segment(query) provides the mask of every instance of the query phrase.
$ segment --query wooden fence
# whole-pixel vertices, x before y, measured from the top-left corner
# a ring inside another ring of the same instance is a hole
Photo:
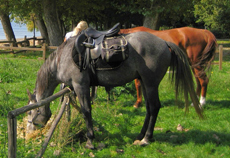
[[[34,48],[24,47],[13,47],[12,44],[14,42],[10,41],[0,41],[0,43],[11,43],[11,46],[0,46],[0,49],[7,50],[11,50],[10,52],[12,52],[12,50],[28,51],[42,51],[43,53],[42,57],[44,61],[46,58],[46,51],[50,49],[57,49],[57,46],[46,46],[46,45],[44,42],[41,48],[36,48],[32,47]],[[219,65],[219,69],[221,70],[222,69],[223,53],[224,50],[230,50],[230,47],[223,47],[223,45],[219,45],[218,50],[217,48],[216,53],[219,53],[219,61],[217,62],[213,62],[213,64]],[[16,42],[18,43],[23,42],[21,43],[26,42],[29,40],[33,39],[33,41],[38,40],[43,40],[45,39],[30,38],[26,38],[26,36],[24,41]]]
[[[46,51],[50,49],[57,49],[57,46],[46,46],[46,45],[44,42],[41,48],[36,48],[22,47],[14,47],[12,46],[8,47],[4,46],[0,46],[0,49],[7,50],[12,50],[10,51],[14,50],[18,50],[29,51],[42,51],[43,53],[42,57],[43,55],[43,60],[47,59],[45,58],[46,56]]]
[[[8,115],[7,119],[8,129],[8,158],[16,158],[17,144],[17,121],[16,117],[19,115],[24,113],[28,111],[42,106],[49,103],[59,97],[71,91],[70,89],[66,87],[66,88],[51,96],[34,104],[27,105],[23,107],[19,108],[9,112]],[[66,102],[64,100],[60,110],[51,127],[48,134],[49,134],[45,141],[45,142],[42,146],[42,147],[37,156],[37,157],[41,157],[45,151],[45,150],[52,135],[54,130],[62,115],[66,106]]]
[[[19,41],[17,42],[12,39],[11,41],[0,41],[0,43],[5,44],[3,43],[8,43],[5,45],[14,46],[19,46],[24,47],[28,46],[27,47],[31,45],[30,42],[31,39],[32,41],[32,47],[35,47],[35,42],[38,41],[40,43],[45,43],[45,39],[43,38],[31,37],[33,38],[28,38],[25,36],[24,35],[24,40]]]
[[[216,53],[219,53],[219,62],[214,62],[214,64],[219,64],[219,69],[222,70],[222,66],[223,56],[223,52],[224,50],[229,51],[230,49],[230,47],[223,47],[223,45],[219,45],[219,47],[216,51]]]

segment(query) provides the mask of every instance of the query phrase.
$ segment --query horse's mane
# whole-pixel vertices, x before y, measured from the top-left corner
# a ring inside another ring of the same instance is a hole
[[[51,53],[47,59],[45,61],[39,70],[37,74],[36,87],[35,89],[36,93],[42,94],[46,88],[47,90],[51,82],[53,82],[53,81],[49,79],[51,79],[56,77],[57,76],[54,76],[59,63],[63,52],[63,50],[67,44],[71,47],[71,45],[74,45],[74,42],[76,38],[72,38],[67,41],[63,42],[55,51]]]
[[[61,55],[62,53],[62,51],[61,51],[66,44],[66,42],[63,42],[56,50],[51,53],[40,68],[37,74],[36,87],[35,89],[36,93],[42,94],[40,93],[44,92],[44,90],[48,88],[49,84],[49,82],[48,78],[55,74],[53,74],[53,69],[56,69]]]

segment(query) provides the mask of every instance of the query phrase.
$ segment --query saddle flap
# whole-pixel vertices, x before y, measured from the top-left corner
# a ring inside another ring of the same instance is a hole
[[[83,42],[85,42],[87,38],[85,35],[86,34],[81,34],[76,38],[75,43],[75,47],[78,53],[83,53],[83,50],[84,52],[86,48],[85,47],[83,44]]]
[[[102,52],[101,49],[102,51],[102,47],[100,43],[99,45],[95,45],[95,48],[94,49],[90,49],[90,55],[92,60],[99,58]]]

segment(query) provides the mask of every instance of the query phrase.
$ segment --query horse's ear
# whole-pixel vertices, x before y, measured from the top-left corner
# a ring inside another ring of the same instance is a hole
[[[30,101],[32,97],[32,96],[31,92],[27,89],[27,93],[29,98]]]

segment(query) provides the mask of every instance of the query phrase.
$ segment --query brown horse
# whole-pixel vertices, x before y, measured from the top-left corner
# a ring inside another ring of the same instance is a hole
[[[196,91],[198,98],[201,94],[200,100],[200,104],[203,105],[206,103],[206,97],[207,87],[209,80],[206,74],[206,71],[210,69],[211,63],[214,59],[215,55],[215,52],[217,45],[215,36],[209,31],[204,29],[199,29],[188,27],[177,28],[168,30],[159,31],[153,30],[142,26],[140,27],[133,28],[127,29],[122,29],[121,28],[120,33],[125,34],[142,31],[148,32],[161,38],[166,41],[168,41],[174,43],[178,46],[184,51],[186,52],[188,58],[194,74],[196,79],[197,86]],[[135,85],[137,92],[137,100],[134,106],[135,107],[139,107],[142,101],[141,89],[141,85],[139,80],[135,78]]]

